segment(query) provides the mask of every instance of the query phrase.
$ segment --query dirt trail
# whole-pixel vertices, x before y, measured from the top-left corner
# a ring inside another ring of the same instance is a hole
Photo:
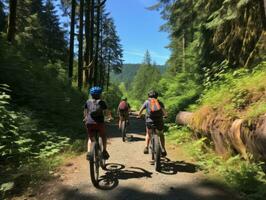
[[[108,162],[108,169],[102,177],[103,180],[100,183],[101,189],[94,188],[90,181],[88,163],[85,158],[85,154],[68,161],[65,165],[60,168],[60,177],[45,184],[35,196],[21,199],[39,199],[50,200],[54,199],[65,200],[82,200],[101,199],[116,200],[125,199],[129,200],[134,199],[153,199],[157,200],[161,199],[194,200],[200,199],[211,200],[224,200],[237,199],[234,195],[219,184],[212,182],[206,181],[202,172],[196,170],[196,166],[185,159],[181,152],[174,147],[168,145],[168,157],[164,161],[163,173],[155,172],[154,167],[150,161],[152,156],[143,154],[144,140],[144,132],[145,128],[142,120],[138,120],[133,118],[130,122],[129,135],[133,135],[133,140],[129,142],[123,143],[119,132],[114,124],[108,125],[108,132],[110,136],[108,149],[111,156]]]

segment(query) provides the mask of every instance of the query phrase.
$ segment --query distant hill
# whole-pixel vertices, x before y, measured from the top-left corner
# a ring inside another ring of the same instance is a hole
[[[128,88],[130,84],[133,80],[138,70],[141,65],[142,64],[124,64],[123,67],[122,72],[119,74],[111,73],[111,81],[114,82],[124,82],[127,88]],[[162,74],[165,70],[165,66],[163,65],[156,65],[156,66],[161,72]]]

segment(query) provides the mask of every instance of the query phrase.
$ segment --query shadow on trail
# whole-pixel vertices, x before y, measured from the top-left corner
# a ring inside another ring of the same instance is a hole
[[[151,178],[152,173],[144,169],[137,167],[131,167],[128,169],[124,169],[125,167],[124,165],[115,163],[108,163],[106,166],[106,174],[100,177],[98,189],[105,190],[111,190],[118,186],[119,184],[119,180],[125,180],[129,179],[142,178],[146,177],[147,178]]]
[[[197,172],[198,166],[194,164],[185,162],[186,161],[172,161],[168,158],[162,158],[161,163],[161,173],[168,175],[173,175],[179,173],[177,172],[193,173]]]
[[[101,199],[116,200],[120,199],[135,200],[143,199],[148,200],[163,200],[167,199],[176,200],[225,200],[236,200],[241,199],[235,195],[227,188],[223,185],[219,183],[211,181],[202,181],[197,183],[180,185],[172,185],[171,187],[167,187],[161,186],[163,190],[160,194],[159,191],[147,192],[144,191],[142,186],[136,187],[137,186],[127,187],[119,187],[115,190],[109,191],[100,191],[96,194],[94,193],[88,193],[83,190],[86,188],[73,189],[66,187],[62,188],[59,194],[63,194],[63,200],[97,200]]]

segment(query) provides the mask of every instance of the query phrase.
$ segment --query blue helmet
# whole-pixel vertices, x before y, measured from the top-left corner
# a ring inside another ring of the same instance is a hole
[[[93,95],[100,95],[102,92],[102,88],[98,86],[94,86],[96,87],[92,87],[89,91],[90,94]]]

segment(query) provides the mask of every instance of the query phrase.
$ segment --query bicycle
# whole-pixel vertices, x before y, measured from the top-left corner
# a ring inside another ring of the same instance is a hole
[[[89,157],[90,173],[91,180],[92,184],[96,187],[98,187],[100,174],[100,166],[104,171],[106,164],[106,160],[102,158],[103,145],[102,140],[99,136],[98,130],[94,129],[96,130],[93,130],[94,134],[94,140],[91,145],[91,152]]]
[[[156,127],[157,126],[153,125],[151,127],[152,133],[151,131],[150,147],[151,151],[152,159],[154,162],[155,166],[155,170],[159,172],[161,169],[161,153],[163,149],[162,147],[161,140],[156,131]]]

